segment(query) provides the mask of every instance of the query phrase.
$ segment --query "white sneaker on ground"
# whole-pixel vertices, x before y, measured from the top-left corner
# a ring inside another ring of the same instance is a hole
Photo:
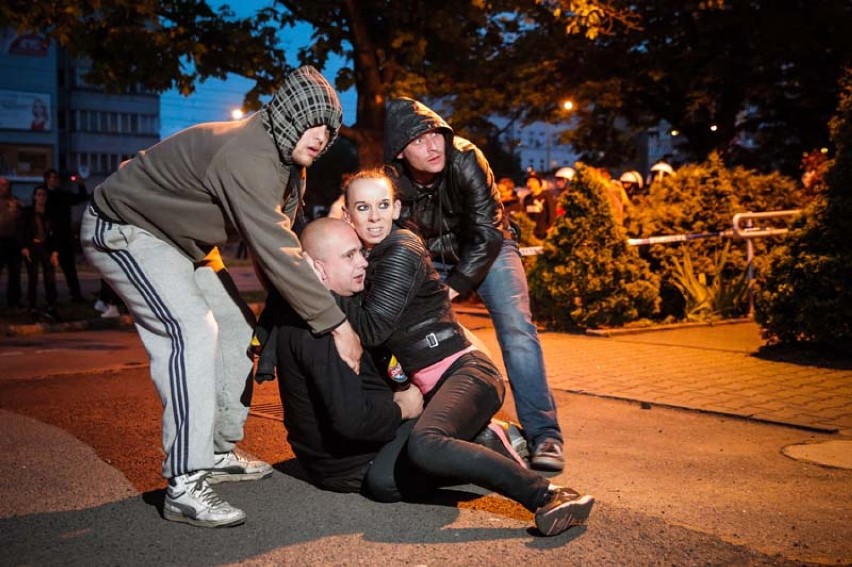
[[[196,472],[180,475],[169,480],[163,511],[164,518],[171,521],[180,522],[201,527],[222,527],[235,526],[245,522],[246,516],[243,511],[232,506],[221,498],[209,485],[207,471],[196,471]]]
[[[215,455],[214,467],[208,471],[208,483],[217,484],[223,482],[231,482],[257,480],[271,476],[273,469],[270,464],[234,450],[227,453],[219,453]]]
[[[121,316],[121,314],[117,306],[113,304],[108,304],[107,308],[101,313],[101,318],[117,318]]]

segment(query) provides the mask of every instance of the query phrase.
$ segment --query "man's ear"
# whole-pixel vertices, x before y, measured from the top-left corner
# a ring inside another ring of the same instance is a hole
[[[393,220],[397,220],[400,216],[401,212],[401,202],[399,199],[395,199],[393,205],[393,212],[392,216]]]
[[[315,259],[312,257],[305,251],[302,252],[306,260],[320,281],[324,283],[326,281],[327,275],[322,260]]]
[[[348,210],[345,205],[341,208],[342,213],[342,217],[341,215],[342,220],[346,222],[351,224],[351,217]]]

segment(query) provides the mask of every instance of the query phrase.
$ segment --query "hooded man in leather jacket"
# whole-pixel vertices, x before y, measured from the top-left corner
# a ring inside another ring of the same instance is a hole
[[[494,322],[515,401],[518,417],[533,448],[532,466],[537,469],[558,471],[564,468],[563,439],[557,420],[555,404],[547,382],[542,351],[530,310],[528,289],[517,243],[502,206],[490,166],[481,151],[469,141],[455,135],[451,127],[436,113],[420,102],[404,97],[391,100],[388,104],[385,127],[385,160],[395,168],[398,175],[397,183],[402,207],[400,221],[416,228],[426,243],[436,268],[445,279],[451,299],[475,290],[484,302]]]

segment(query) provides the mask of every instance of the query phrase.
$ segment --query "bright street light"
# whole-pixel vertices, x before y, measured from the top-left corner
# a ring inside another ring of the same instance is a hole
[[[564,109],[569,111],[573,109],[574,105],[574,103],[570,100],[565,100],[562,105]]]
[[[233,120],[237,120],[241,119],[244,115],[244,111],[238,108],[237,109],[233,109],[231,112],[231,116]]]

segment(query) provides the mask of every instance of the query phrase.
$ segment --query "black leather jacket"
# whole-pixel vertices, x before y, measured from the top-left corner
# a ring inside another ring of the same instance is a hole
[[[434,270],[423,242],[410,231],[397,229],[370,251],[365,292],[342,302],[341,306],[365,347],[384,346],[395,355],[404,369],[409,374],[439,361],[469,346],[449,302],[447,289]]]
[[[423,104],[406,98],[390,100],[387,113],[385,137],[385,157],[395,168],[398,174],[397,187],[403,205],[400,223],[418,231],[425,241],[433,261],[455,265],[445,281],[452,288],[462,295],[475,288],[484,279],[497,256],[505,238],[513,238],[489,164],[480,150],[466,139],[456,136],[443,119]],[[430,187],[420,187],[413,182],[404,162],[396,158],[411,140],[429,131],[438,129],[446,136],[447,164],[445,169]]]

